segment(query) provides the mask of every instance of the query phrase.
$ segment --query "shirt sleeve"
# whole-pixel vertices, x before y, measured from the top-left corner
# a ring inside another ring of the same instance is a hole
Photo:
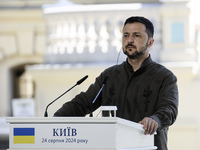
[[[167,127],[168,127],[174,123],[177,117],[178,113],[178,94],[177,79],[175,75],[174,76],[171,72],[169,73],[168,73],[164,79],[159,91],[158,96],[158,101],[156,107],[156,112],[151,116],[150,117],[155,120],[158,124],[158,130],[161,130]]]

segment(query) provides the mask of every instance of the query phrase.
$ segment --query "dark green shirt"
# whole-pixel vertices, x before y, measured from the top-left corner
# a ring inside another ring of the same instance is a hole
[[[135,73],[130,64],[126,61],[119,65],[112,66],[101,73],[96,79],[95,83],[91,85],[86,92],[82,92],[78,95],[71,101],[66,103],[56,112],[54,116],[84,116],[97,108],[102,105],[108,105],[117,106],[117,117],[123,118],[132,121],[137,122],[141,121],[145,117],[150,117],[158,123],[158,127],[157,134],[155,137],[155,145],[158,146],[158,150],[167,150],[167,137],[168,127],[174,123],[176,119],[178,112],[178,97],[177,78],[173,73],[163,66],[157,63],[152,61],[150,55],[142,64],[142,66]],[[97,99],[93,105],[92,102],[100,89],[106,76],[108,79],[106,85]]]

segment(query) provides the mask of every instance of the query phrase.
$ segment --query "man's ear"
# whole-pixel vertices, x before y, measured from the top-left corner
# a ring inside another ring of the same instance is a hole
[[[153,45],[154,41],[154,39],[153,38],[149,38],[148,43],[148,48],[149,48]]]

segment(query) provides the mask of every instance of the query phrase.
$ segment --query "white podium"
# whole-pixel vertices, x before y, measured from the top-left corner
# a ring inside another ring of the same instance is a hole
[[[9,127],[10,132],[9,135],[9,150],[32,150],[39,149],[37,150],[53,149],[57,150],[59,149],[82,150],[146,150],[152,150],[158,148],[154,144],[154,135],[144,135],[144,131],[142,125],[130,121],[115,117],[103,117],[99,118],[79,117],[53,117],[45,118],[41,117],[31,118],[15,118],[9,117],[6,121],[10,124]]]

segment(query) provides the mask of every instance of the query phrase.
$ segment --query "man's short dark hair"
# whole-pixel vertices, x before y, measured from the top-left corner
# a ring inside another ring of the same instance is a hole
[[[154,31],[154,27],[152,23],[152,22],[147,19],[143,17],[137,16],[133,16],[129,18],[125,21],[124,26],[129,23],[134,23],[138,22],[144,24],[146,28],[146,32],[149,38],[152,37],[153,39]]]

